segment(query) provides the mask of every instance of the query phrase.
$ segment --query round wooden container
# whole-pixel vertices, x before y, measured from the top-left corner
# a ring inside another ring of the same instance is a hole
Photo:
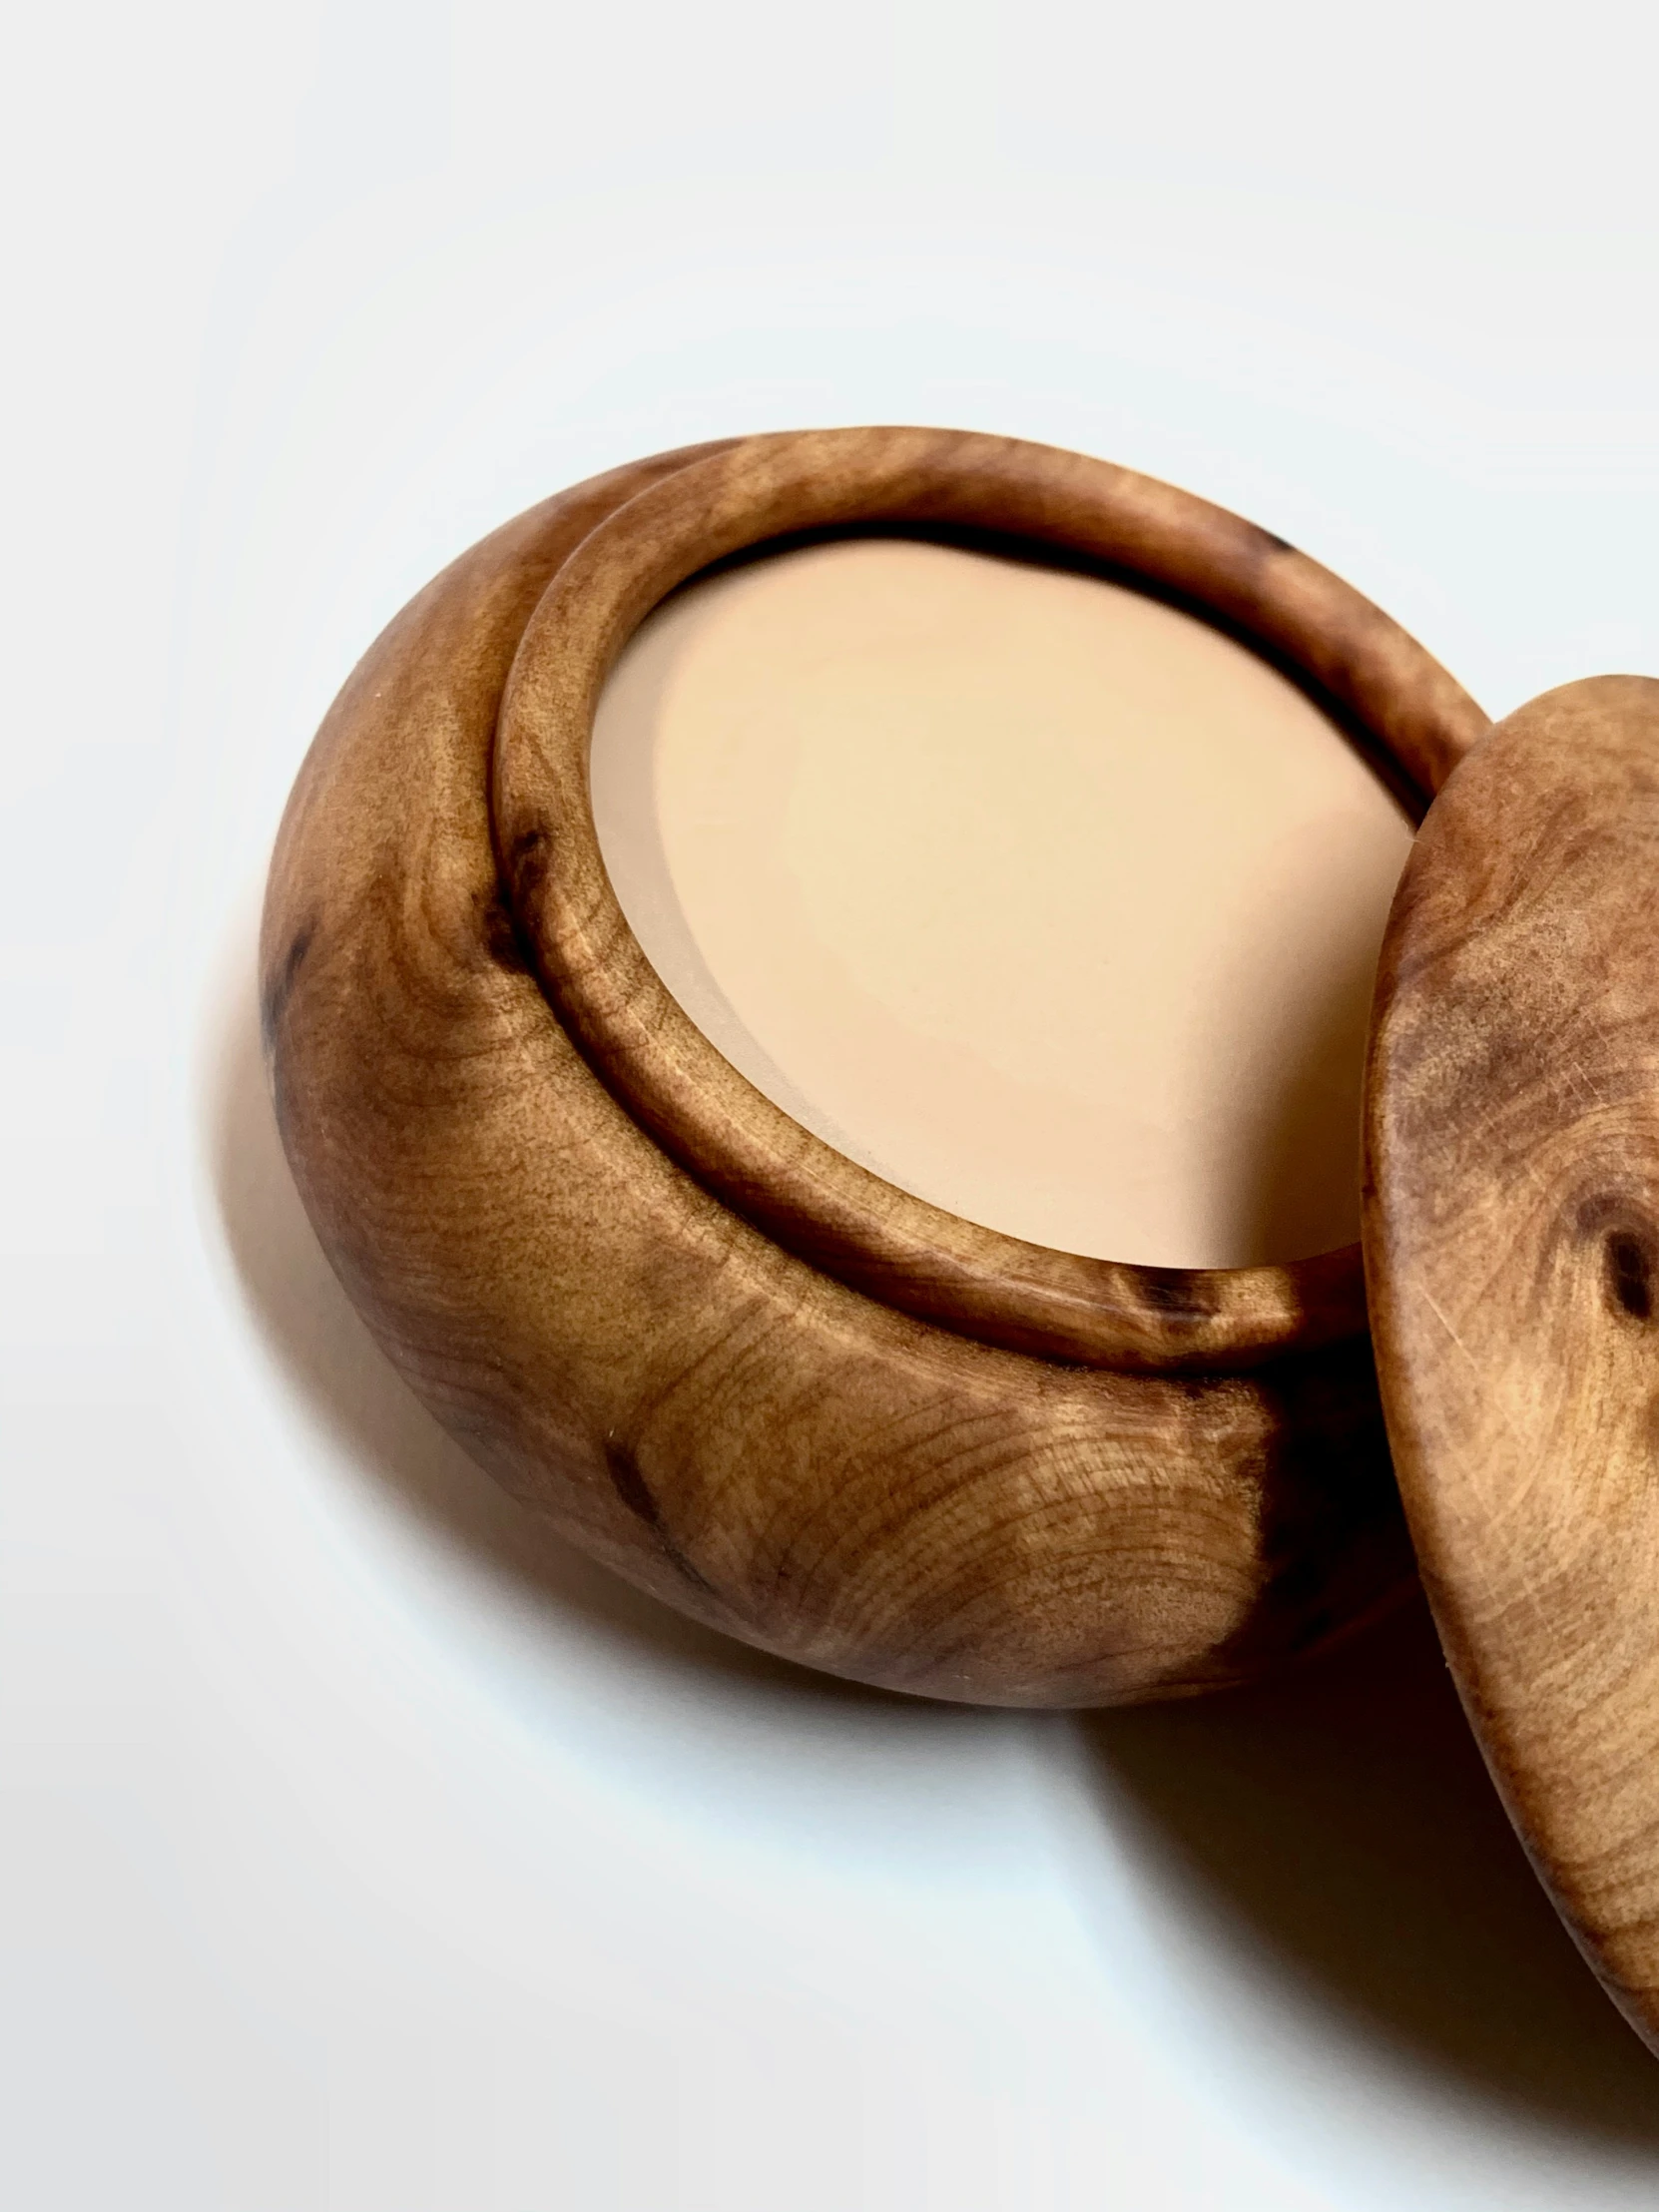
[[[715,559],[794,532],[889,524],[995,533],[1082,559],[1172,596],[1249,642],[1333,707],[1402,786],[1426,799],[1487,726],[1477,708],[1415,643],[1348,586],[1272,535],[1170,487],[1067,452],[964,433],[880,428],[754,437],[651,458],[568,491],[496,532],[427,587],[372,646],[326,719],[291,796],[272,867],[262,947],[265,1024],[280,1132],[308,1213],[347,1290],[412,1387],[485,1467],[597,1556],[682,1609],[765,1648],[849,1677],[936,1696],[1005,1704],[1078,1705],[1187,1693],[1254,1676],[1378,1610],[1412,1573],[1378,1406],[1358,1247],[1285,1266],[1189,1271],[1110,1263],[1038,1247],[954,1217],[853,1164],[754,1090],[689,1020],[641,952],[605,872],[588,792],[588,752],[599,689],[630,633],[667,593]]]

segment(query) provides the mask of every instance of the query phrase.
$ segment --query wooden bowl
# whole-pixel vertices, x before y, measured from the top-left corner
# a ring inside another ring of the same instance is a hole
[[[666,593],[717,558],[789,533],[887,524],[1009,536],[1124,575],[1203,613],[1284,667],[1341,715],[1406,790],[1431,794],[1487,724],[1458,686],[1396,624],[1284,541],[1182,492],[1097,461],[1022,442],[931,430],[865,429],[754,437],[653,457],[578,486],[501,528],[432,582],[370,648],[328,715],[294,787],[274,854],[262,939],[263,1007],[277,1121],[307,1211],[349,1294],[415,1391],[481,1464],[593,1553],[679,1608],[770,1651],[890,1688],[989,1703],[1077,1706],[1187,1693],[1255,1676],[1380,1609],[1412,1575],[1376,1397],[1358,1247],[1285,1266],[1196,1271],[1122,1265],[1055,1252],[966,1222],[880,1180],[809,1133],[732,1069],[671,997],[630,930],[603,865],[588,793],[588,753],[597,695],[625,640]]]

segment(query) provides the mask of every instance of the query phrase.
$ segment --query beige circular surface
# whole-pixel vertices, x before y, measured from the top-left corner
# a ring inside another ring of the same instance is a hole
[[[1127,589],[1056,569],[914,541],[855,538],[760,560],[686,588],[653,616],[625,651],[602,699],[593,746],[594,807],[606,859],[628,918],[675,996],[732,1062],[805,1125],[895,1183],[977,1222],[1068,1251],[1176,1266],[1237,1266],[1314,1254],[1357,1234],[1359,1086],[1375,953],[1411,830],[1365,763],[1296,686],[1209,626]]]

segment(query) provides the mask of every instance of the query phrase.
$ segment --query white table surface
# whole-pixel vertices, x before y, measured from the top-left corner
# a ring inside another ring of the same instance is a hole
[[[368,637],[436,567],[502,517],[599,466],[696,437],[805,422],[923,420],[1003,429],[1107,454],[1234,504],[1322,557],[1411,626],[1496,713],[1578,674],[1659,667],[1654,15],[1634,7],[957,7],[343,5],[115,7],[17,21],[7,35],[6,656],[0,1402],[0,2199],[24,2212],[1010,2212],[1632,2207],[1659,2203],[1659,2074],[1589,1982],[1496,1812],[1424,1624],[1414,1617],[1287,1686],[1205,1706],[1073,1719],[945,1711],[815,1681],[682,1625],[533,1530],[406,1397],[332,1284],[287,1183],[264,1101],[251,1012],[251,936],[270,835],[309,732]]]

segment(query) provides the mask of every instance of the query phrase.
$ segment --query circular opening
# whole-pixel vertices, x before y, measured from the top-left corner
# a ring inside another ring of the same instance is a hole
[[[626,648],[601,697],[591,759],[594,810],[605,862],[642,949],[695,1023],[756,1086],[821,1137],[891,1182],[964,1218],[1061,1251],[1174,1267],[1237,1267],[1325,1252],[1357,1234],[1359,1093],[1373,964],[1410,831],[1406,817],[1325,712],[1266,661],[1202,621],[1124,585],[1030,559],[883,534],[777,551],[691,583],[655,612]]]

